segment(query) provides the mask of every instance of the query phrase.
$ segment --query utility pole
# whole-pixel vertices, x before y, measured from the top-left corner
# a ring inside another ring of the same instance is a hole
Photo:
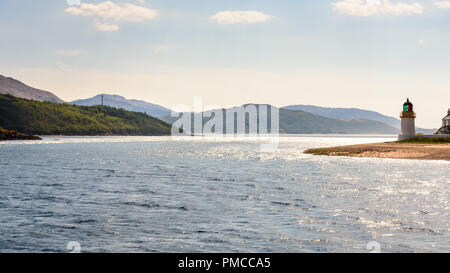
[[[104,96],[102,93],[101,98],[101,105],[103,108],[104,102]]]

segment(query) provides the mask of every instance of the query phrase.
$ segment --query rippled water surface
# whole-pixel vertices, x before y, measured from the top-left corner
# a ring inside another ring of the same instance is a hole
[[[261,151],[260,147],[266,140],[243,139],[227,140],[192,138],[185,140],[175,140],[169,137],[130,137],[46,138],[42,141],[0,143],[0,252],[67,252],[66,246],[69,241],[78,241],[84,252],[367,252],[367,242],[377,241],[385,252],[450,252],[450,162],[439,161],[401,160],[312,156],[301,153],[306,148],[348,144],[387,141],[391,137],[331,136],[281,137],[277,151]]]

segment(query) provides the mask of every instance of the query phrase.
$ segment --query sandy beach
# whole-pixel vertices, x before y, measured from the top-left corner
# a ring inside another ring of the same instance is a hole
[[[339,156],[364,157],[383,158],[410,159],[433,160],[446,160],[450,161],[450,143],[437,144],[390,142],[384,143],[362,144],[356,145],[342,146],[325,148],[321,148],[306,150],[305,153],[316,155]]]

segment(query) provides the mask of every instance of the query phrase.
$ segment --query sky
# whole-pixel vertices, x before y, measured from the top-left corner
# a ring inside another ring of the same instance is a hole
[[[373,110],[398,118],[403,102],[409,97],[415,106],[418,127],[438,128],[450,105],[450,1],[414,0],[231,0],[98,0],[1,0],[0,5],[0,74],[15,78],[31,86],[52,92],[66,101],[91,97],[99,93],[118,94],[131,99],[139,99],[171,108],[181,104],[193,107],[195,97],[201,97],[204,105],[214,105],[224,107],[253,103],[267,103],[279,106],[295,104],[307,104],[330,107],[352,107]]]

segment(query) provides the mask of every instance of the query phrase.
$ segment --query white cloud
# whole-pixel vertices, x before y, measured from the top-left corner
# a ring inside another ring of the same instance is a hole
[[[76,70],[75,68],[68,66],[67,66],[63,64],[58,64],[57,67],[60,70],[66,72],[72,72]]]
[[[424,7],[419,3],[406,3],[400,2],[392,3],[388,0],[342,0],[332,4],[333,9],[337,12],[353,16],[357,16],[364,17],[378,15],[390,15],[395,16],[410,15],[423,14]]]
[[[119,28],[119,26],[114,24],[111,24],[106,22],[102,23],[100,22],[96,22],[95,26],[97,30],[107,32],[117,31]]]
[[[436,7],[440,8],[441,9],[450,9],[450,1],[439,1],[434,3]]]
[[[55,52],[56,55],[63,56],[76,56],[85,55],[86,53],[85,51],[81,50],[59,50]]]
[[[84,3],[79,6],[81,7],[69,7],[64,11],[76,16],[99,17],[105,20],[121,21],[138,22],[142,22],[148,20],[154,19],[158,14],[156,10],[150,9],[143,7],[127,3],[125,3],[122,5],[116,4],[110,1],[106,1],[98,4],[92,4]]]
[[[274,16],[268,15],[258,11],[221,11],[210,17],[214,20],[219,24],[231,24],[246,23],[251,24],[258,23],[262,23],[274,18]]]
[[[81,5],[81,0],[66,0],[66,3],[70,6],[77,6]]]

